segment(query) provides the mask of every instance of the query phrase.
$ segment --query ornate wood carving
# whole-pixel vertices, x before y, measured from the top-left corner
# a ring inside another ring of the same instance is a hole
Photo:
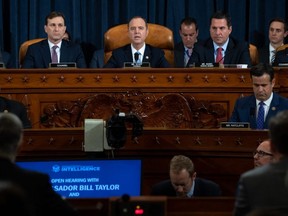
[[[113,114],[115,109],[119,109],[121,112],[128,113],[133,113],[138,115],[142,118],[145,127],[160,128],[216,128],[219,126],[219,122],[226,120],[226,111],[222,105],[218,104],[214,104],[208,101],[201,100],[197,100],[191,96],[184,95],[179,93],[169,93],[160,97],[155,94],[136,91],[132,92],[128,91],[127,93],[109,93],[96,94],[90,97],[80,98],[76,102],[60,100],[55,104],[49,104],[44,107],[42,125],[47,128],[54,127],[82,127],[84,120],[88,118],[109,120]]]

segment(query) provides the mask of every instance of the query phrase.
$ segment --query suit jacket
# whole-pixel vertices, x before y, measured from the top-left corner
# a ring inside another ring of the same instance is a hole
[[[285,49],[277,52],[276,51],[275,60],[273,64],[274,66],[278,66],[279,63],[288,63],[288,48]]]
[[[113,50],[112,55],[108,61],[104,66],[104,68],[123,68],[124,66],[124,62],[133,62],[133,58],[131,48],[131,44],[129,44],[124,46],[117,49]],[[164,55],[164,51],[160,49],[147,44],[146,45],[142,62],[150,62],[150,66],[153,68],[165,68],[170,67],[169,62],[165,59]]]
[[[17,101],[7,99],[3,97],[0,97],[0,112],[7,112],[7,111],[12,113],[18,116],[22,122],[23,126],[23,128],[32,128],[30,120],[28,119],[26,107],[21,103]]]
[[[23,63],[22,68],[47,68],[49,67],[49,63],[51,63],[51,54],[48,42],[48,40],[47,39],[34,44],[33,44],[28,47],[26,55]],[[84,55],[80,45],[75,44],[69,41],[63,40],[62,41],[60,52],[60,62],[74,62],[76,63],[78,68],[86,68],[86,64]]]
[[[288,185],[285,186],[285,175],[288,175],[288,156],[281,158],[279,162],[269,164],[249,171],[241,175],[238,185],[238,189],[236,199],[234,211],[234,216],[241,216],[245,215],[252,210],[257,208],[276,207],[287,207],[288,203]]]
[[[46,174],[25,170],[19,167],[13,163],[9,160],[4,158],[0,158],[0,180],[9,181],[19,186],[24,191],[27,196],[28,202],[32,205],[32,209],[33,209],[36,216],[49,216],[53,215],[72,216],[79,214],[64,200],[54,191],[50,183],[49,178]],[[17,208],[17,206],[14,207]]]
[[[193,196],[221,196],[221,190],[219,186],[215,183],[209,180],[202,179],[200,178],[196,178],[195,181],[194,193]],[[166,180],[157,184],[152,187],[152,195],[167,196],[171,196],[176,197],[176,192],[172,185],[170,180]]]
[[[90,63],[89,67],[92,68],[102,68],[104,65],[104,51],[105,50],[102,49],[94,51],[93,56]]]
[[[175,45],[174,50],[174,66],[177,68],[184,68],[184,57],[185,50],[183,42],[182,41]],[[189,65],[191,65],[195,63],[199,63],[199,64],[203,62],[202,60],[203,58],[203,50],[202,52],[203,47],[198,43],[195,43],[194,45],[192,54],[189,59],[186,66],[185,67],[189,67]]]
[[[252,66],[251,65],[251,60],[250,56],[248,43],[244,42],[241,42],[231,37],[230,38],[224,55],[224,64],[248,64],[248,67]],[[204,52],[204,59],[203,63],[213,63],[215,62],[214,53],[215,53],[212,39],[210,38],[204,42],[203,46],[205,47]]]
[[[248,122],[250,123],[250,127],[254,129],[257,127],[256,120],[256,116],[255,116],[257,108],[255,95],[251,95],[246,97],[240,98],[235,102],[234,109],[231,116],[229,120],[229,122]],[[270,108],[267,114],[264,124],[264,129],[268,129],[268,125],[270,118],[274,116],[280,111],[287,110],[288,108],[288,99],[281,96],[276,93],[273,93],[273,97],[270,106]]]
[[[269,64],[270,62],[270,54],[269,49],[269,45],[269,44],[262,47],[259,49],[258,50],[258,62],[260,63],[264,63]]]

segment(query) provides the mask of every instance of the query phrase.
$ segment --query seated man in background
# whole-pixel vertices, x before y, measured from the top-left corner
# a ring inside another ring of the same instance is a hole
[[[34,216],[49,216],[53,215],[70,216],[75,216],[79,214],[59,195],[52,188],[48,175],[23,169],[19,167],[15,164],[17,153],[22,142],[23,134],[23,128],[20,119],[15,115],[11,113],[0,113],[0,181],[6,181],[16,185],[24,192],[27,198],[27,201],[31,207]],[[17,209],[17,206],[13,207]]]
[[[195,19],[191,17],[187,17],[182,20],[180,26],[179,33],[181,37],[181,42],[177,43],[174,48],[174,66],[177,68],[189,67],[191,65],[202,62],[200,60],[199,53],[197,49],[200,45],[197,42],[198,33],[199,33],[198,27],[196,19]]]
[[[149,62],[151,67],[156,68],[166,68],[170,66],[164,55],[164,51],[160,49],[145,43],[145,40],[148,35],[149,31],[148,29],[148,25],[145,19],[139,16],[136,16],[131,19],[128,25],[128,35],[131,41],[131,44],[126,45],[115,50],[113,50],[112,55],[108,61],[104,66],[104,68],[123,68],[125,62],[132,62],[140,65],[144,62]]]
[[[232,29],[232,25],[231,18],[229,15],[222,12],[215,12],[210,19],[210,38],[205,41],[202,45],[205,47],[204,52],[204,56],[203,63],[209,63],[232,64],[247,64],[249,68],[251,66],[251,62],[248,43],[238,41],[230,36]]]
[[[182,155],[178,155],[173,157],[170,163],[170,170],[169,172],[170,176],[170,180],[163,181],[157,184],[152,187],[152,195],[173,196],[182,197],[186,197],[191,198],[189,197],[206,196],[221,196],[221,190],[219,186],[215,183],[211,181],[196,177],[196,173],[195,171],[193,162],[187,157]]]
[[[46,22],[44,28],[47,35],[47,39],[31,45],[28,47],[26,55],[23,63],[22,68],[48,68],[50,63],[75,62],[78,68],[86,68],[86,63],[84,55],[80,45],[71,42],[63,39],[66,29],[65,18],[63,14],[59,12],[51,12],[46,18]]]
[[[273,18],[269,23],[269,31],[268,35],[269,39],[269,44],[266,45],[260,48],[259,48],[258,52],[259,62],[263,63],[274,64],[275,60],[275,56],[277,48],[283,45],[284,45],[284,41],[288,33],[287,29],[287,25],[284,19],[280,18]]]
[[[252,81],[254,94],[253,95],[240,98],[235,102],[234,109],[230,118],[228,122],[246,122],[250,123],[250,127],[254,129],[267,129],[269,120],[273,116],[274,116],[280,111],[288,109],[288,99],[279,95],[279,94],[273,92],[273,88],[275,84],[274,71],[273,67],[270,65],[261,63],[251,68],[250,74]]]
[[[23,126],[23,128],[31,128],[32,126],[30,121],[28,118],[27,114],[27,110],[25,106],[21,103],[17,101],[13,100],[10,100],[0,96],[0,112],[9,112],[14,114],[18,116],[22,122]]]
[[[281,155],[278,161],[266,165],[246,172],[242,174],[239,181],[234,211],[234,216],[243,216],[252,211],[257,209],[274,208],[280,209],[285,208],[287,214],[288,194],[288,144],[287,146],[288,135],[287,131],[288,125],[288,110],[278,112],[276,116],[272,117],[269,123],[269,135],[271,142],[271,146],[272,154],[276,154]]]

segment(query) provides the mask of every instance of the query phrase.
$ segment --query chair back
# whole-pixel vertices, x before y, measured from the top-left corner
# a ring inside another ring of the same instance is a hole
[[[21,66],[23,63],[28,47],[29,46],[32,44],[39,42],[46,39],[47,38],[38,38],[34,39],[28,40],[22,43],[19,50],[19,59],[20,69],[21,67]]]
[[[276,52],[283,50],[286,50],[284,49],[288,48],[288,44],[285,44],[281,46],[276,49]]]
[[[249,44],[249,50],[251,61],[251,65],[257,65],[259,63],[258,56],[258,51],[256,46],[252,44]]]
[[[145,41],[147,45],[148,44],[155,47],[160,48],[165,52],[165,57],[171,66],[175,65],[174,64],[174,45],[173,32],[168,28],[164,26],[156,24],[148,23],[149,33]],[[113,50],[128,44],[131,43],[128,34],[128,24],[121,24],[108,29],[104,35],[104,63],[107,63],[112,54]]]

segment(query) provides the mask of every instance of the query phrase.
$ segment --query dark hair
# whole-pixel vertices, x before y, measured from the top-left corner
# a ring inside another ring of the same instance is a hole
[[[144,20],[146,28],[148,29],[148,25],[146,19],[140,16],[135,16],[131,18],[128,23],[128,27],[129,29],[129,25],[131,21],[131,20],[140,18],[140,19]]]
[[[191,25],[194,24],[196,28],[196,32],[198,29],[198,25],[196,19],[192,17],[185,17],[187,18],[183,18],[181,21],[180,26],[180,31],[181,29],[181,25],[183,24],[189,26],[187,25]]]
[[[274,18],[270,20],[269,25],[269,29],[272,22],[279,22],[284,24],[284,31],[286,32],[288,29],[286,21],[282,18],[276,17],[278,18]]]
[[[210,21],[210,25],[212,21],[212,19],[225,19],[227,22],[227,26],[230,28],[232,25],[231,19],[230,15],[227,14],[221,11],[218,11],[216,12],[211,16]]]
[[[277,115],[271,118],[269,122],[269,134],[271,141],[271,147],[276,150],[280,153],[288,156],[288,144],[287,146],[288,135],[287,131],[288,125],[288,110],[287,110],[277,113]]]
[[[14,114],[10,113],[7,113],[3,112],[5,113],[0,113],[0,151],[4,153],[5,154],[11,155],[15,155],[17,152],[18,146],[20,141],[22,137],[22,130],[23,128],[21,120]]]
[[[251,78],[253,76],[259,77],[265,74],[268,74],[270,76],[270,80],[271,82],[274,78],[274,71],[273,67],[269,64],[265,63],[260,63],[254,66],[250,69],[250,74]]]
[[[46,16],[45,21],[45,25],[49,24],[48,23],[48,19],[52,19],[56,17],[62,17],[64,21],[64,26],[65,24],[66,26],[65,22],[66,23],[64,14],[61,12],[54,11],[52,12],[48,15]]]

